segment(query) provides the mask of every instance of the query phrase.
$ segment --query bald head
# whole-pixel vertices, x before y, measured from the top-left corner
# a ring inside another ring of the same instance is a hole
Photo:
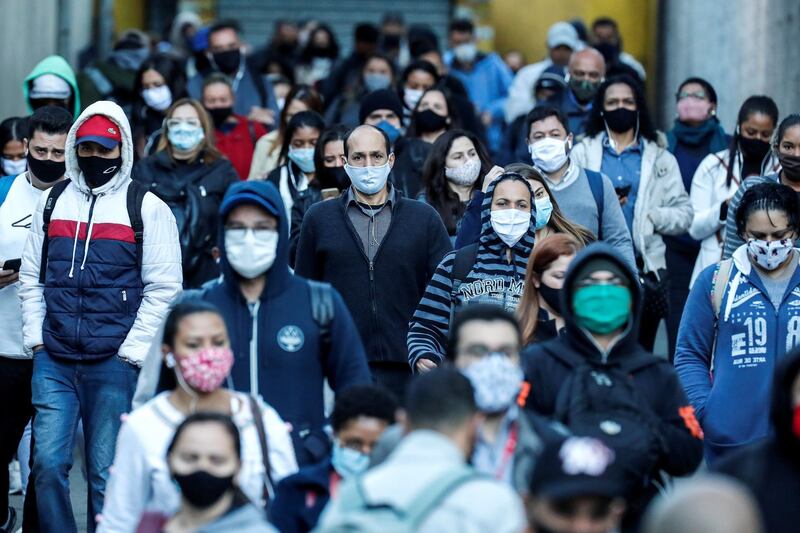
[[[391,151],[389,138],[383,130],[371,125],[361,125],[350,131],[344,138],[344,155],[345,163],[355,167],[374,166],[381,166],[389,162],[392,167],[394,160],[394,155]]]
[[[570,77],[580,79],[586,79],[591,81],[595,81],[599,80],[605,76],[606,70],[605,60],[600,52],[593,48],[588,47],[572,53],[568,66]]]
[[[675,491],[656,501],[646,516],[644,533],[763,533],[760,513],[752,496],[744,486],[733,480],[720,476],[709,475],[684,482],[676,487]]]

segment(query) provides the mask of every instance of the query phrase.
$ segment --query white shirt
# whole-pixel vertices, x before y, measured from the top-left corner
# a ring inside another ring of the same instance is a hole
[[[128,415],[119,432],[114,461],[106,488],[102,522],[98,525],[98,533],[121,532],[129,533],[135,531],[142,513],[146,510],[171,515],[179,509],[180,495],[170,475],[166,460],[166,452],[175,430],[185,417],[168,399],[171,392],[167,390]],[[232,391],[231,406],[232,418],[240,432],[242,457],[238,485],[252,502],[261,502],[265,480],[261,448],[247,395]],[[272,478],[275,483],[296,472],[298,468],[288,428],[273,408],[260,402],[267,438]]]
[[[27,172],[17,176],[0,208],[0,264],[8,260],[21,258],[24,246],[29,233],[32,217],[42,192],[31,184]],[[19,281],[0,289],[0,348],[0,356],[17,359],[29,358],[24,354],[22,328],[23,330],[21,303],[18,293]]]

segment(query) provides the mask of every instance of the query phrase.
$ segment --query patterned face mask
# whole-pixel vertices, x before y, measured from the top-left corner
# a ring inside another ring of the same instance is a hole
[[[793,243],[792,239],[784,239],[777,241],[766,241],[758,239],[749,239],[747,243],[749,253],[751,257],[758,265],[767,270],[774,270],[786,261],[793,248]]]
[[[182,357],[177,360],[180,374],[186,384],[196,391],[207,393],[212,392],[220,388],[222,384],[228,376],[233,363],[233,354],[230,348],[206,348]]]
[[[524,376],[519,366],[513,363],[505,353],[490,353],[473,363],[463,370],[463,374],[469,379],[474,388],[476,405],[480,411],[490,414],[500,413],[511,407],[521,388]]]

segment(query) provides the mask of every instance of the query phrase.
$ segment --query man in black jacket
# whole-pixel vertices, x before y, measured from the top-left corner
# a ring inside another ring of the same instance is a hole
[[[629,472],[629,511],[624,522],[626,531],[637,522],[643,509],[656,492],[652,480],[662,471],[674,476],[687,475],[696,469],[702,458],[702,432],[687,398],[670,363],[645,351],[637,342],[641,309],[641,287],[634,272],[614,249],[603,243],[594,243],[581,252],[573,261],[565,278],[561,296],[561,306],[566,324],[566,333],[553,340],[531,346],[523,354],[523,367],[531,390],[526,406],[544,416],[552,417],[563,423],[575,434],[595,437],[605,441],[626,464]]]
[[[404,198],[386,181],[395,159],[387,135],[375,126],[362,125],[349,132],[344,141],[345,169],[353,185],[336,201],[322,202],[310,207],[302,224],[295,267],[297,275],[331,283],[343,297],[354,318],[367,352],[374,378],[402,399],[410,370],[408,364],[406,340],[409,322],[439,262],[451,248],[447,232],[437,212],[423,203]]]

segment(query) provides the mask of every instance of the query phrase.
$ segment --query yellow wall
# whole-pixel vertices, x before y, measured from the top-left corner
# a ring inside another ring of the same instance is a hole
[[[500,53],[513,49],[521,50],[530,62],[538,61],[546,55],[546,35],[548,27],[558,21],[581,17],[588,27],[594,19],[600,16],[609,16],[617,20],[623,40],[624,50],[637,58],[649,72],[654,72],[656,37],[656,18],[658,0],[460,0],[458,6],[471,8],[476,16],[478,25],[486,24],[494,28],[494,49]]]
[[[119,35],[120,32],[129,29],[143,29],[146,27],[145,20],[145,0],[114,0],[114,12],[115,36]]]

